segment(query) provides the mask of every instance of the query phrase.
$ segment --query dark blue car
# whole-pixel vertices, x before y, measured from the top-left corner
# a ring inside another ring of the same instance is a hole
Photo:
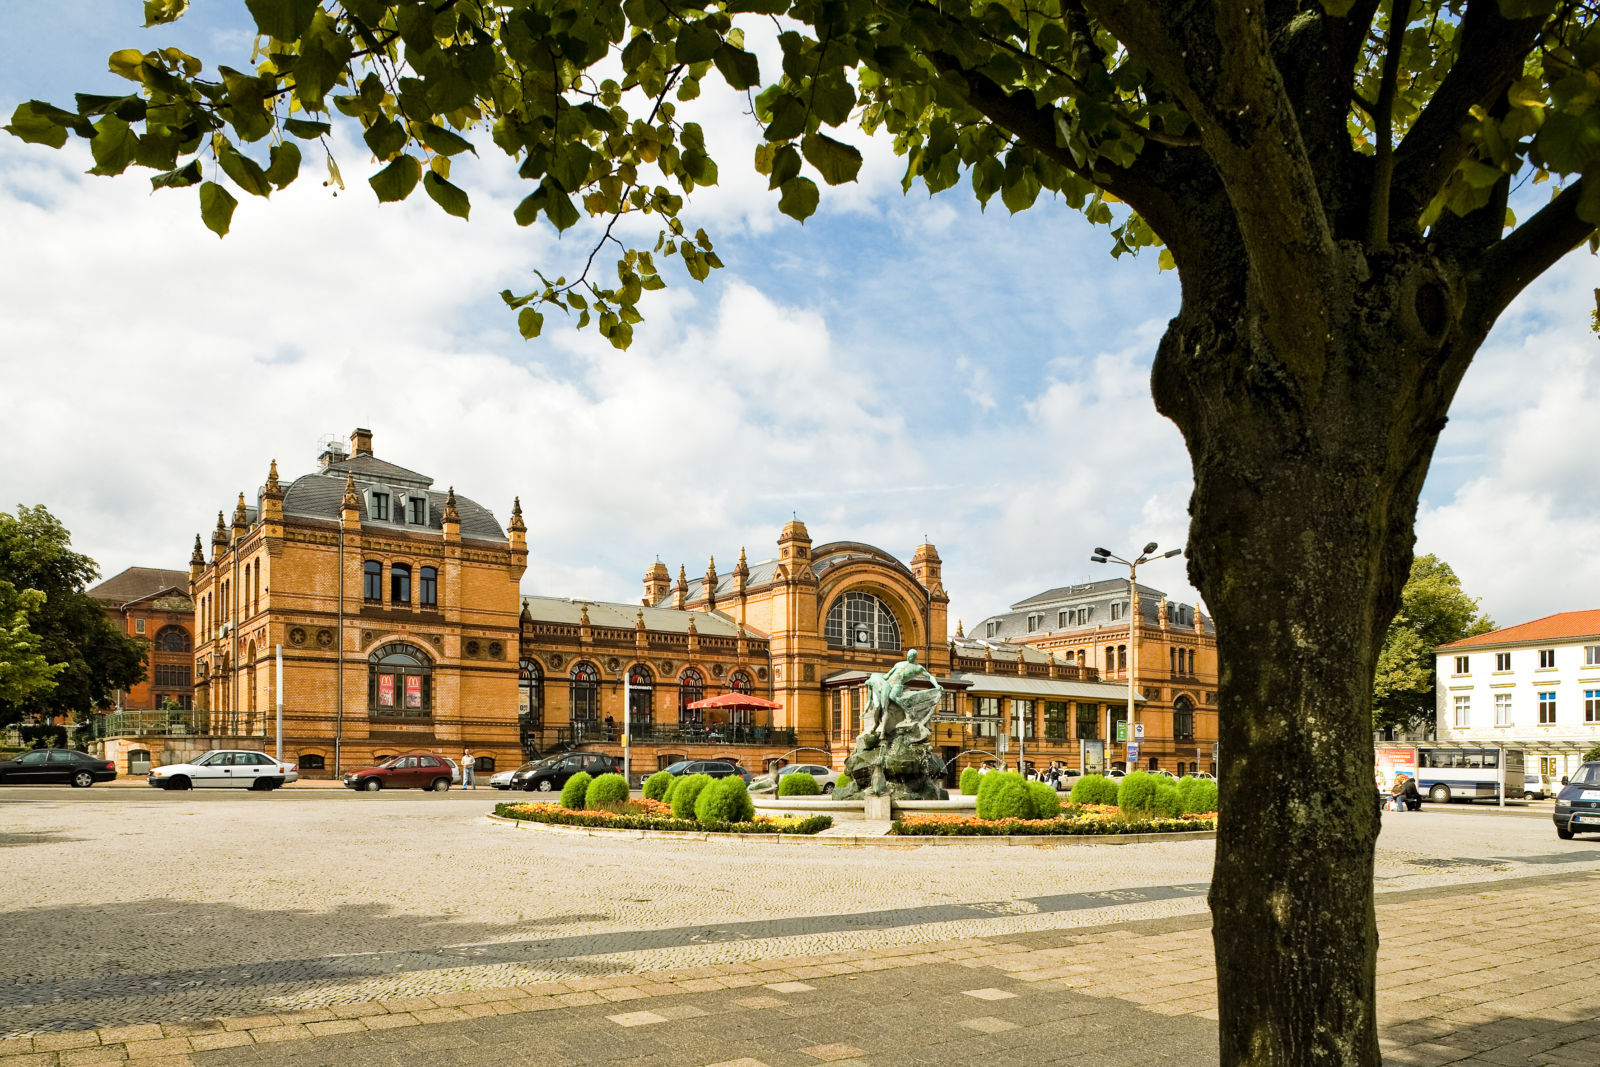
[[[1581,765],[1579,769],[1566,779],[1557,795],[1553,817],[1558,837],[1569,840],[1576,833],[1600,833],[1600,762],[1589,762]]]

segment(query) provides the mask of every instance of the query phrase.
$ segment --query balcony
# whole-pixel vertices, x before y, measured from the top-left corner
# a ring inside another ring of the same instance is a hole
[[[751,724],[633,723],[629,732],[630,745],[682,746],[705,745],[755,745],[794,748],[798,743],[795,729]],[[621,743],[622,725],[579,721],[557,729],[557,742],[568,745]]]
[[[194,710],[146,710],[113,712],[92,716],[93,738],[151,736],[181,736],[207,733],[211,716],[209,712]]]

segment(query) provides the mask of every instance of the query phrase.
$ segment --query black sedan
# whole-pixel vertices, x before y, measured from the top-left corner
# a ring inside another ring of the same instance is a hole
[[[87,788],[97,782],[109,782],[118,776],[113,762],[75,750],[47,748],[31,750],[10,761],[0,761],[0,784],[63,783],[76,787]]]

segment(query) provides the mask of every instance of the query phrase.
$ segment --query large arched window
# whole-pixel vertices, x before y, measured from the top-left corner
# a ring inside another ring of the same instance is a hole
[[[698,724],[703,722],[703,709],[690,709],[689,705],[705,699],[705,683],[703,675],[693,667],[683,670],[679,680],[679,723],[693,723]]]
[[[425,717],[432,714],[432,660],[417,646],[404,642],[394,642],[378,648],[369,658],[369,706],[373,715],[387,717]]]
[[[1186,696],[1180,696],[1175,699],[1173,707],[1173,731],[1175,740],[1194,740],[1194,707],[1192,701]]]
[[[900,630],[894,614],[881,599],[869,593],[852,591],[847,592],[832,605],[826,617],[825,636],[828,644],[834,647],[875,649],[897,651],[902,647]]]
[[[631,723],[648,724],[652,721],[653,711],[653,674],[649,668],[642,664],[636,664],[628,671],[629,697],[629,711]]]
[[[573,666],[570,675],[570,721],[575,722],[583,721],[593,722],[598,720],[599,694],[599,677],[597,669],[587,662],[581,662]]]
[[[742,670],[736,670],[729,674],[727,685],[729,691],[747,694],[753,693],[753,686],[749,674]]]
[[[382,599],[382,566],[380,562],[375,560],[366,560],[363,566],[363,599],[368,602],[381,603]]]
[[[186,653],[192,651],[192,642],[189,634],[181,626],[169,625],[158,631],[155,637],[154,646],[157,651]]]
[[[522,659],[519,663],[519,716],[525,727],[536,729],[542,726],[542,671],[537,661],[530,659]]]

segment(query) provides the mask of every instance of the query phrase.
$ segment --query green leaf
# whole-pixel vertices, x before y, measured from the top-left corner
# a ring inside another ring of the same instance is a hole
[[[285,130],[294,136],[306,139],[317,138],[330,132],[332,126],[328,123],[295,118],[289,118],[284,121]]]
[[[228,141],[218,137],[214,143],[217,153],[217,157],[223,172],[243,190],[253,195],[265,197],[271,194],[271,185],[263,169],[252,159],[242,154]]]
[[[758,58],[753,54],[724,43],[718,47],[712,57],[716,67],[730,87],[739,90],[745,90],[759,84],[760,80]]]
[[[286,42],[296,41],[306,32],[319,9],[319,0],[245,0],[245,4],[261,33]]]
[[[389,165],[368,180],[381,202],[403,201],[413,190],[421,177],[421,168],[416,156],[402,155],[393,160]]]
[[[1583,177],[1579,198],[1575,211],[1580,220],[1600,226],[1600,168],[1592,168]]]
[[[578,191],[587,181],[594,153],[592,149],[579,141],[563,147],[559,154],[549,162],[548,172],[564,190],[570,193]]]
[[[192,160],[186,166],[155,175],[151,179],[153,188],[174,188],[190,186],[199,183],[202,178],[202,172],[199,160]]]
[[[804,177],[795,177],[782,184],[779,205],[780,212],[802,222],[814,213],[819,201],[819,191],[814,182]]]
[[[675,56],[678,63],[696,63],[712,59],[721,42],[716,30],[709,19],[701,19],[686,22],[680,30],[675,46]]]
[[[987,154],[972,167],[971,178],[974,193],[981,205],[986,205],[989,199],[1000,189],[1003,179],[1003,167],[999,160]]]
[[[6,131],[28,143],[44,144],[54,148],[63,147],[67,137],[66,124],[76,119],[73,114],[38,100],[31,100],[18,105],[13,114],[11,123],[4,127]]]
[[[1585,110],[1581,115],[1574,115],[1559,111],[1552,111],[1547,114],[1543,125],[1534,139],[1534,150],[1536,155],[1548,169],[1561,174],[1575,173],[1583,170],[1600,155],[1600,116],[1592,110]]]
[[[323,110],[323,99],[337,82],[354,50],[352,44],[339,30],[333,18],[317,7],[300,42],[300,52],[294,64],[295,96],[303,107],[318,111]],[[301,0],[280,0],[285,3],[299,3]],[[310,0],[314,8],[316,0]]]
[[[237,202],[222,186],[209,181],[202,184],[200,191],[200,202],[202,219],[206,227],[221,237],[229,232],[231,221]]]
[[[524,308],[519,312],[517,321],[520,334],[525,339],[531,339],[539,336],[545,319],[541,313],[532,308]]]
[[[470,206],[468,194],[430,170],[424,174],[423,183],[427,194],[449,214],[464,219],[469,217]]]
[[[189,0],[144,0],[145,28],[174,21],[185,13],[189,5]]]
[[[447,156],[452,156],[463,151],[472,151],[476,154],[471,143],[451,130],[429,122],[419,122],[417,126],[421,140],[434,152]]]
[[[405,130],[401,123],[391,118],[382,118],[374,123],[365,130],[363,138],[376,157],[381,161],[391,160],[406,145],[408,138]]]
[[[802,141],[802,150],[806,160],[814,166],[829,185],[838,185],[855,180],[862,163],[862,156],[856,148],[820,133],[812,133],[805,136]]]
[[[772,158],[769,189],[777,189],[800,173],[802,165],[801,155],[791,143],[778,146]]]
[[[1031,167],[1008,168],[1001,194],[1002,200],[1011,213],[1015,214],[1032,206],[1042,187]]]
[[[1165,247],[1161,249],[1158,258],[1158,269],[1162,271],[1170,270],[1176,268],[1176,261],[1170,249]]]
[[[559,188],[552,179],[548,177],[541,182],[540,188],[544,193],[544,211],[546,216],[557,229],[563,231],[579,222],[580,214],[566,193]]]
[[[281,189],[294,180],[298,173],[302,158],[299,147],[293,142],[284,142],[273,146],[270,150],[269,165],[265,172],[265,177],[274,187]]]
[[[108,68],[111,72],[131,81],[142,82],[145,57],[137,48],[127,48],[111,53],[108,59]]]
[[[89,172],[99,175],[111,175],[120,174],[134,158],[137,148],[138,140],[131,130],[129,123],[114,115],[107,115],[94,125],[95,132],[91,140],[91,151],[97,165]]]
[[[807,118],[807,110],[804,103],[798,97],[785,93],[781,93],[773,98],[770,103],[771,119],[764,132],[764,138],[769,141],[780,141],[787,140],[799,135],[805,131]]]

